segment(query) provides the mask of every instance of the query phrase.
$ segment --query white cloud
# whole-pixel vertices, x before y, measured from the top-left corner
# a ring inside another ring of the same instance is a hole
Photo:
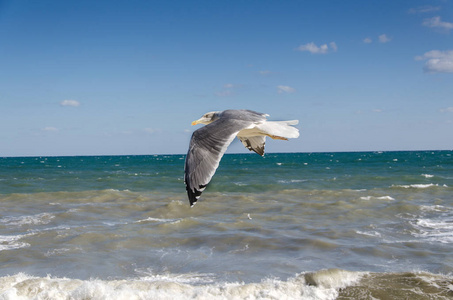
[[[64,100],[60,102],[60,105],[63,106],[77,107],[80,106],[80,102],[76,100]]]
[[[446,107],[448,108],[444,108],[440,109],[440,112],[444,113],[446,112],[453,113],[453,107]]]
[[[380,43],[386,43],[391,41],[391,37],[390,39],[386,34],[382,34],[381,36],[380,34],[378,38]]]
[[[371,110],[376,113],[380,113],[384,111],[381,109],[376,109],[378,108]]]
[[[279,85],[278,87],[277,85],[278,93],[291,93],[295,92],[295,89],[291,87],[287,86]]]
[[[372,39],[368,37],[364,39],[363,38],[363,42],[368,44],[371,43],[372,43]]]
[[[313,54],[325,54],[331,51],[336,52],[338,48],[335,42],[331,42],[330,41],[329,46],[326,44],[324,44],[318,47],[315,43],[311,42],[304,45],[299,46],[296,50],[301,51],[307,51]],[[329,48],[330,45],[330,50]]]
[[[453,50],[442,51],[436,50],[432,50],[423,54],[425,55],[415,57],[415,60],[427,60],[423,68],[424,71],[428,73],[446,73],[453,72]]]
[[[58,130],[58,129],[54,127],[49,126],[44,128],[41,130],[48,132],[57,132]]]
[[[408,12],[408,13],[412,14],[421,13],[426,13],[438,11],[442,8],[440,6],[436,6],[426,5],[425,6],[421,6],[414,8],[409,9]]]
[[[329,44],[333,51],[336,52],[338,48],[335,42],[330,42]]]
[[[440,16],[436,16],[436,17],[425,19],[422,25],[427,27],[444,29],[448,31],[452,29],[453,29],[453,23],[441,21],[441,17]]]
[[[225,83],[224,88],[228,88],[226,89],[231,88],[235,87],[234,86],[233,84],[229,83],[227,84],[226,85]]]

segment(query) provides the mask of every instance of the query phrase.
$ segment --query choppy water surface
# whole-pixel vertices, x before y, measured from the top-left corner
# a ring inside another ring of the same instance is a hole
[[[190,209],[183,182],[184,155],[151,156],[0,158],[0,299],[28,298],[97,299],[165,299],[184,298],[207,299],[336,299],[394,299],[404,297],[412,299],[449,299],[453,297],[453,151],[425,151],[420,152],[320,153],[268,154],[263,158],[253,154],[227,155],[223,158],[217,173],[197,204]]]

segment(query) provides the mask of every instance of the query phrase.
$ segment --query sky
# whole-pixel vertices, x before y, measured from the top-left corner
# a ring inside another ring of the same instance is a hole
[[[300,138],[287,141],[266,141],[266,152],[392,151],[397,150],[453,150],[453,0],[373,1],[235,1],[96,1],[0,0],[0,156],[126,155],[145,154],[185,154],[193,131],[203,125],[191,126],[191,122],[207,112],[229,109],[249,109],[268,114],[270,120],[299,120]],[[229,148],[228,153],[249,153],[237,139]]]

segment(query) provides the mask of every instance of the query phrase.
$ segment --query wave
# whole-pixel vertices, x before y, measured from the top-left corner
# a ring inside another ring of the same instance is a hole
[[[403,188],[409,189],[410,188],[424,189],[428,188],[437,187],[449,187],[445,184],[442,185],[430,183],[428,184],[419,184],[401,185],[392,185],[392,187]]]
[[[7,226],[18,226],[18,227],[26,225],[34,225],[47,224],[51,222],[51,221],[55,216],[51,214],[47,213],[39,213],[41,214],[31,215],[19,216],[11,217],[13,216],[8,216],[1,218],[0,219],[0,223],[2,223],[6,225]]]
[[[258,283],[224,282],[203,282],[209,279],[197,274],[173,275],[161,275],[149,276],[136,279],[102,280],[98,279],[84,280],[50,277],[36,277],[21,273],[0,278],[0,299],[7,299],[112,299],[212,299],[332,299],[336,299],[339,295],[340,290],[357,283],[365,273],[359,272],[353,272],[337,269],[331,269],[310,273],[300,274],[286,280],[271,278],[265,279]]]
[[[413,235],[419,238],[424,238],[428,240],[433,242],[448,243],[453,243],[453,223],[452,221],[425,219],[419,219],[412,225],[417,229],[418,229],[416,233],[413,233]]]
[[[370,200],[374,199],[381,200],[387,200],[391,201],[396,200],[393,197],[389,196],[382,196],[378,197],[370,196],[363,196],[365,197],[360,197],[361,200]]]
[[[176,224],[180,222],[181,222],[182,219],[167,219],[159,218],[147,217],[149,218],[139,220],[134,223],[138,223],[148,222],[155,223],[165,223]]]
[[[409,222],[412,227],[411,234],[419,240],[423,240],[432,243],[439,243],[446,244],[453,243],[453,210],[452,208],[440,205],[420,205],[420,215],[417,215]]]
[[[18,241],[22,238],[26,236],[27,235],[22,235],[10,236],[0,235],[0,251],[18,249],[23,248],[30,247],[30,244],[24,242]]]
[[[299,274],[286,280],[281,280],[277,278],[268,278],[256,283],[226,282],[215,282],[210,274],[177,274],[155,275],[132,279],[123,279],[107,280],[95,279],[85,280],[51,277],[36,277],[21,273],[10,276],[0,277],[0,299],[111,299],[115,300],[130,299],[305,299],[309,300],[314,299],[397,299],[404,298],[450,299],[453,294],[452,276],[440,275],[424,272],[384,273],[354,272],[338,269],[329,269],[315,272]]]
[[[431,174],[430,174],[422,174],[420,175],[426,178],[431,178],[435,176]]]

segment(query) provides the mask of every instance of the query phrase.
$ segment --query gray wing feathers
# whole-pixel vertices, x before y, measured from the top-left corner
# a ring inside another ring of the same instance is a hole
[[[243,143],[245,147],[251,151],[253,151],[262,156],[264,155],[265,141],[266,136],[264,136],[242,137],[238,136],[239,140]]]
[[[266,116],[269,116],[266,114],[264,114],[249,110],[226,110],[221,113],[221,117],[244,121],[249,123],[261,122],[266,120]]]

